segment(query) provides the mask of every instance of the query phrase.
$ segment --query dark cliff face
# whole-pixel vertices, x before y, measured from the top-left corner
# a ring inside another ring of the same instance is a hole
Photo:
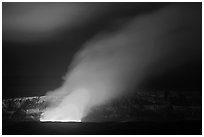
[[[150,92],[142,91],[133,96],[129,96],[119,99],[102,106],[98,106],[94,108],[92,108],[88,115],[83,118],[82,121],[89,122],[112,121],[155,121],[178,120],[201,120],[202,116],[202,99],[198,92],[178,92],[171,90],[167,91],[159,90],[153,90]],[[3,100],[2,105],[3,120],[20,121],[39,121],[41,115],[46,109],[49,105],[48,101],[48,97],[44,96],[36,96],[32,97],[28,97],[5,99]]]
[[[41,114],[47,106],[48,105],[46,96],[35,96],[33,97],[29,97],[15,98],[7,99],[3,100],[2,105],[3,105],[2,107],[3,119],[16,120],[39,120]]]

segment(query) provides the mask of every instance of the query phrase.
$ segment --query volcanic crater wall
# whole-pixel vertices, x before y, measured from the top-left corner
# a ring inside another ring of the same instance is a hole
[[[109,121],[123,121],[121,122],[130,121],[158,121],[165,120],[163,121],[170,120],[200,120],[202,117],[202,107],[201,105],[202,99],[198,92],[180,92],[172,90],[165,91],[161,90],[156,90],[146,91],[142,90],[133,96],[127,96],[113,101],[108,104],[101,106],[97,106],[92,109],[88,116],[84,117],[82,121],[92,122]],[[36,96],[32,97],[28,97],[5,99],[3,100],[2,105],[3,120],[22,121],[39,121],[41,115],[46,109],[49,105],[47,101],[49,97],[45,96]]]

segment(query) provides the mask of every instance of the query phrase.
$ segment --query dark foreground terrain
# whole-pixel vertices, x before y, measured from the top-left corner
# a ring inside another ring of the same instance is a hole
[[[189,135],[202,134],[202,99],[201,92],[194,92],[170,90],[166,91],[160,90],[147,90],[148,92],[144,91],[138,92],[136,95],[119,99],[101,106],[97,106],[91,110],[88,115],[83,118],[81,123],[77,123],[69,122],[65,123],[55,122],[40,122],[41,115],[49,105],[46,96],[25,97],[17,98],[3,99],[2,105],[3,109],[2,118],[3,120],[2,127],[4,135],[21,134],[35,134],[39,135],[44,134],[56,134],[54,135],[63,134],[114,134],[118,135],[122,134],[161,135]],[[56,100],[61,98],[52,98]]]
[[[123,134],[129,135],[133,134],[140,135],[193,135],[202,134],[202,122],[200,121],[179,121],[175,122],[169,122],[161,123],[163,122],[158,123],[154,122],[114,122],[92,123],[84,122],[80,123],[76,123],[66,122],[67,123],[59,122],[23,122],[11,123],[3,124],[3,135],[7,134],[8,135],[23,135],[27,134],[34,135],[67,135],[65,134],[73,135],[77,134],[78,135],[83,134],[87,135],[91,134],[98,135],[105,135],[109,134],[120,135],[125,135]],[[7,125],[10,124],[9,126]]]

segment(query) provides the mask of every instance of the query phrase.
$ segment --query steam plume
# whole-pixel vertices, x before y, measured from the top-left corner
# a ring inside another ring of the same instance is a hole
[[[75,120],[80,119],[86,115],[92,107],[106,103],[113,99],[129,93],[128,91],[132,91],[136,87],[147,77],[151,75],[159,75],[171,69],[182,65],[190,60],[195,60],[199,57],[198,53],[201,47],[193,46],[198,38],[191,39],[196,36],[195,34],[200,33],[200,20],[195,15],[201,12],[194,7],[170,6],[161,9],[150,14],[146,14],[134,17],[125,24],[119,29],[113,32],[102,32],[86,43],[83,47],[75,56],[71,66],[67,74],[64,78],[65,81],[61,87],[52,92],[47,93],[48,96],[59,96],[63,99],[57,100],[50,99],[51,107],[43,114],[42,119],[68,120],[70,119]],[[160,63],[160,66],[154,65]]]

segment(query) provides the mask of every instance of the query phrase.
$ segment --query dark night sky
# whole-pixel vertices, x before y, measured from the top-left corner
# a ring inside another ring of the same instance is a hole
[[[183,88],[197,90],[201,91],[202,71],[202,57],[201,16],[201,3],[120,3],[3,3],[3,40],[2,45],[3,89],[3,98],[14,97],[44,95],[47,91],[52,90],[58,87],[62,84],[62,78],[66,73],[75,53],[88,41],[99,32],[103,31],[110,32],[115,32],[130,19],[134,17],[141,16],[154,12],[165,6],[171,5],[195,7],[199,12],[198,17],[200,22],[195,22],[193,25],[198,27],[201,31],[191,38],[194,43],[194,46],[198,46],[200,50],[196,59],[191,60],[180,67],[166,72],[159,75],[147,77],[144,83],[142,83],[141,87],[162,88]],[[183,31],[190,28],[180,28],[171,31]],[[157,65],[163,65],[158,63]]]

